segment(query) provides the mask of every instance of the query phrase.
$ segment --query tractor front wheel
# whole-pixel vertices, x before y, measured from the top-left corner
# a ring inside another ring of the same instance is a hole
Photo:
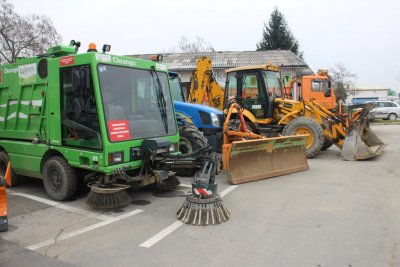
[[[180,145],[179,149],[182,154],[187,154],[192,152],[198,149],[207,147],[208,143],[207,144],[207,140],[202,132],[195,126],[191,124],[187,124],[179,127],[180,143]]]
[[[284,128],[282,133],[285,136],[300,134],[308,134],[309,136],[307,140],[306,149],[306,153],[308,158],[312,158],[318,154],[322,148],[325,139],[321,125],[317,123],[314,119],[306,117],[298,117],[289,122]]]
[[[203,133],[194,125],[190,124],[186,124],[179,127],[179,132],[180,138],[179,143],[180,143],[179,147],[179,151],[183,154],[187,154],[197,150],[201,148],[205,148],[208,146],[208,142]],[[194,174],[194,170],[190,169],[176,169],[176,174],[180,176],[191,176]]]

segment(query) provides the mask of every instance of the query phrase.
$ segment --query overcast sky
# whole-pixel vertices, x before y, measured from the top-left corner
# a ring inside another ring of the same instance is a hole
[[[29,14],[45,15],[50,17],[66,45],[71,39],[80,40],[84,50],[90,42],[95,42],[100,48],[104,43],[111,44],[113,54],[128,54],[155,53],[167,50],[177,45],[183,35],[193,41],[197,35],[202,37],[218,51],[247,51],[256,49],[256,43],[261,39],[263,26],[268,20],[275,5],[283,13],[293,34],[298,40],[308,65],[315,71],[320,68],[329,68],[340,62],[344,63],[350,71],[357,74],[356,85],[382,84],[400,92],[400,0],[333,0],[329,1],[303,0],[153,0],[124,1],[120,0],[105,1],[101,0],[71,0],[67,1],[59,0],[9,0],[14,6],[16,12],[22,15]]]

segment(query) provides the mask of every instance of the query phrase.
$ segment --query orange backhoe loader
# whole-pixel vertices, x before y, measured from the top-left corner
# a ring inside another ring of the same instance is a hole
[[[296,99],[286,99],[280,78],[280,68],[271,64],[255,66],[243,66],[226,70],[227,77],[224,91],[219,86],[216,87],[206,83],[211,79],[202,79],[201,86],[195,87],[191,86],[189,95],[196,95],[192,100],[199,100],[207,102],[196,96],[208,95],[207,90],[211,92],[211,88],[217,88],[216,92],[212,97],[224,93],[223,102],[218,105],[226,110],[233,101],[240,104],[243,109],[242,113],[248,128],[253,132],[271,137],[282,135],[287,136],[298,134],[304,134],[308,135],[306,146],[307,157],[311,158],[317,155],[323,148],[327,142],[334,144],[342,150],[342,155],[345,160],[357,160],[377,156],[383,151],[384,144],[370,129],[366,116],[368,109],[364,110],[359,120],[350,120],[341,114],[332,111],[332,106],[324,106],[311,96],[309,100],[296,97],[298,90],[294,90],[291,97],[295,96]],[[317,92],[320,97],[328,97],[334,102],[333,86],[326,72],[321,72],[316,76],[304,79],[304,84],[310,88],[315,88],[314,96]],[[194,80],[212,74],[211,60],[207,58],[200,58],[193,74]],[[208,104],[215,107],[214,102],[209,100]],[[351,136],[354,138],[344,139]],[[234,109],[233,113],[238,113]]]
[[[223,102],[224,92],[216,80],[214,73],[212,69],[212,63],[210,58],[204,56],[198,58],[196,62],[196,67],[191,77],[190,81],[190,85],[188,97],[188,102],[199,104],[203,104],[222,110],[223,108]]]
[[[226,115],[223,132],[224,140],[223,149],[223,160],[224,168],[228,173],[228,179],[230,183],[235,184],[253,181],[291,173],[306,170],[308,169],[306,153],[305,148],[308,135],[284,136],[273,138],[269,138],[252,132],[253,128],[248,129],[243,114],[250,112],[247,110],[243,110],[238,103],[233,103],[229,106],[224,100],[224,92],[216,80],[212,70],[212,63],[210,58],[206,57],[201,57],[197,59],[196,68],[191,77],[191,84],[188,96],[188,102],[207,105],[225,111]],[[236,120],[241,117],[240,121]]]

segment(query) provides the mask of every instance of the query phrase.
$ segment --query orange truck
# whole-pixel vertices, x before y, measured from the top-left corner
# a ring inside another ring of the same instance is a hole
[[[317,102],[327,109],[330,110],[334,110],[336,103],[336,98],[334,92],[333,83],[329,75],[327,70],[319,70],[316,75],[309,75],[303,76],[299,78],[294,77],[286,87],[285,85],[285,98],[292,99],[297,101],[302,100],[310,101],[312,100]]]

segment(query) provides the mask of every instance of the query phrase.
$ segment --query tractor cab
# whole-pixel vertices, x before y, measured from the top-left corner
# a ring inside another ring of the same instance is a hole
[[[224,103],[230,103],[234,99],[246,110],[251,114],[249,120],[253,122],[259,120],[267,119],[273,117],[274,111],[274,99],[283,97],[282,87],[279,72],[279,68],[270,64],[266,65],[234,68],[227,70],[227,77],[225,90]]]
[[[174,101],[176,101],[185,102],[185,98],[181,84],[181,81],[178,73],[174,72],[169,72],[169,78],[171,89],[172,97]]]

